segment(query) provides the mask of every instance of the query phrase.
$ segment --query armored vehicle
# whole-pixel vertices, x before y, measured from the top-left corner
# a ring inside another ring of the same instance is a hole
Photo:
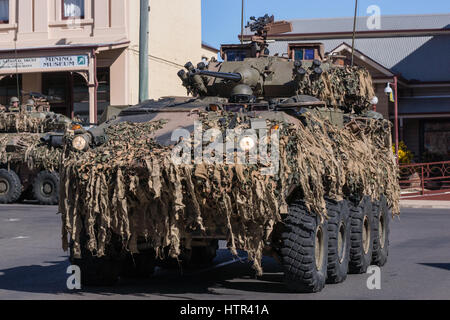
[[[57,146],[60,142],[52,145],[42,141],[46,139],[51,143],[50,132],[53,141],[60,140],[67,126],[71,123],[70,119],[49,111],[49,106],[41,99],[37,101],[28,98],[27,103],[19,108],[4,108],[0,113],[0,203],[13,203],[23,199],[31,199],[38,200],[40,204],[49,205],[54,205],[58,203],[59,191],[59,174],[58,174],[61,151]]]
[[[371,100],[374,96],[370,75],[366,69],[333,63],[333,57],[309,60],[269,55],[266,38],[269,33],[289,29],[289,23],[274,22],[273,17],[266,16],[252,21],[249,26],[256,33],[251,44],[223,46],[225,61],[186,65],[178,74],[192,98],[169,97],[148,101],[122,111],[118,116],[91,130],[68,130],[65,138],[61,176],[60,210],[63,222],[63,248],[70,251],[70,261],[80,267],[83,284],[112,284],[122,276],[149,277],[156,265],[167,266],[173,259],[185,266],[197,266],[212,263],[216,253],[218,240],[225,240],[233,255],[244,249],[259,276],[263,271],[261,260],[263,255],[276,257],[283,267],[286,286],[296,292],[318,292],[328,283],[344,282],[348,273],[364,273],[371,263],[383,266],[387,261],[389,224],[392,215],[399,213],[398,198],[397,166],[391,150],[391,123],[372,110]],[[243,51],[237,56],[236,49]]]

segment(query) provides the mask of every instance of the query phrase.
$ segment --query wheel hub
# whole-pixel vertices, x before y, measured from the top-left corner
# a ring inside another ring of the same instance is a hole
[[[51,194],[53,191],[53,187],[50,183],[46,182],[45,182],[42,187],[42,189],[43,193],[47,196],[51,195]]]
[[[9,188],[9,183],[5,180],[1,179],[3,180],[0,180],[0,194],[6,194],[8,192]]]
[[[366,254],[369,252],[370,246],[370,225],[369,218],[366,216],[365,215],[363,222],[363,229],[362,236],[364,253]]]
[[[324,252],[324,243],[323,238],[324,236],[323,231],[321,226],[319,226],[316,231],[315,240],[315,261],[317,270],[319,270],[322,268],[324,257],[323,258]]]

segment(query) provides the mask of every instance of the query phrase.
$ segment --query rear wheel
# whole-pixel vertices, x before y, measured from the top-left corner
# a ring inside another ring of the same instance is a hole
[[[350,253],[349,272],[353,274],[358,274],[365,273],[370,265],[372,260],[373,244],[373,220],[372,204],[369,197],[364,197],[358,206],[351,206],[351,246]]]
[[[328,231],[326,223],[320,223],[320,217],[308,211],[303,201],[297,201],[289,207],[289,212],[288,217],[284,220],[285,229],[281,236],[282,246],[280,253],[284,271],[284,278],[286,286],[290,289],[297,292],[317,292],[322,290],[325,285],[327,271]]]
[[[350,252],[350,216],[348,204],[346,200],[341,201],[327,200],[328,226],[328,233],[329,237],[328,242],[328,272],[327,283],[331,283],[331,284],[344,282],[347,277]]]
[[[374,207],[374,223],[373,227],[374,233],[373,249],[372,258],[372,263],[379,266],[384,266],[387,262],[389,251],[389,233],[390,211],[388,207],[387,201],[385,196],[382,196],[380,200],[376,204]]]
[[[45,205],[54,205],[58,204],[59,194],[59,176],[57,172],[41,171],[36,177],[33,184],[33,194],[35,199],[39,201],[40,204]]]
[[[15,172],[10,170],[0,169],[0,203],[6,204],[13,203],[18,201],[22,193],[22,185],[19,177]]]

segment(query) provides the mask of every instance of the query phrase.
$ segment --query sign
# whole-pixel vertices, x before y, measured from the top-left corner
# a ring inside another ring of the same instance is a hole
[[[58,69],[83,67],[84,68],[88,67],[89,63],[89,59],[88,55],[72,55],[70,56],[59,56],[37,57],[32,58],[4,59],[0,59],[0,70],[5,69]]]

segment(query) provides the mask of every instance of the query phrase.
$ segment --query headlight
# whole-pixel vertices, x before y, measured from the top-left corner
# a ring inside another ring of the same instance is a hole
[[[253,149],[255,147],[256,143],[253,137],[249,136],[246,136],[241,139],[239,143],[240,149],[244,151],[248,151]]]
[[[76,150],[80,151],[84,151],[88,149],[89,145],[89,141],[85,135],[77,135],[72,141],[72,147]]]

